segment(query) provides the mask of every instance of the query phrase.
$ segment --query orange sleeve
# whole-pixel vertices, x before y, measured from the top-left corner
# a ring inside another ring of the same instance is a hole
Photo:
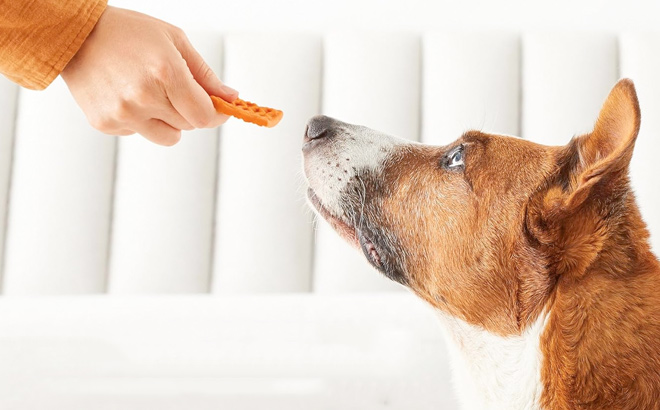
[[[44,89],[56,78],[79,49],[97,22],[107,5],[107,0],[0,0],[0,72],[12,81],[30,89]]]

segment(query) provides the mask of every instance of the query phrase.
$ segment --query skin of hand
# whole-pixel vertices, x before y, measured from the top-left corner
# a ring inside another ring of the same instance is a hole
[[[151,141],[161,145],[174,145],[181,139],[181,130],[216,127],[224,123],[228,117],[215,111],[209,95],[216,95],[230,102],[237,98],[238,92],[222,83],[194,48],[182,30],[165,22],[137,12],[108,6],[78,52],[67,65],[61,74],[76,101],[93,127],[104,133],[112,135],[129,135],[137,132]]]

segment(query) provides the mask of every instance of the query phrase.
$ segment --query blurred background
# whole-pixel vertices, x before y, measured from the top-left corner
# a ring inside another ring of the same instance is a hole
[[[566,143],[573,135],[589,131],[609,90],[621,76],[635,80],[642,109],[642,127],[632,165],[633,184],[657,250],[660,245],[660,162],[660,78],[660,7],[656,1],[425,1],[385,2],[370,0],[251,2],[196,0],[183,2],[110,0],[110,4],[143,12],[182,27],[216,73],[246,99],[284,110],[284,120],[274,129],[262,129],[233,119],[219,129],[188,132],[174,148],[157,147],[138,136],[115,138],[93,131],[59,79],[44,92],[25,91],[1,78],[0,89],[0,409],[457,409],[451,386],[450,359],[454,357],[431,310],[411,294],[383,278],[321,221],[315,221],[305,202],[300,149],[306,119],[319,112],[427,144],[446,144],[470,128],[519,136],[552,146]]]

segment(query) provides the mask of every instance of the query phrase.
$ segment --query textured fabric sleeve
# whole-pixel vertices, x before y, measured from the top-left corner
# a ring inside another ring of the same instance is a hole
[[[0,73],[22,86],[33,89],[44,89],[56,78],[79,49],[97,22],[107,5],[107,0],[0,0]]]

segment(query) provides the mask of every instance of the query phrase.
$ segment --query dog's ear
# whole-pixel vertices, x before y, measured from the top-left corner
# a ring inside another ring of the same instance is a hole
[[[574,138],[565,148],[563,160],[564,164],[561,177],[568,196],[564,198],[563,205],[566,210],[574,210],[592,195],[609,196],[627,187],[628,166],[631,159],[635,142],[640,126],[640,109],[633,82],[628,79],[622,79],[614,86],[602,107],[594,128],[591,133]]]
[[[624,79],[617,83],[610,93],[601,110],[598,119],[592,132],[575,138],[557,153],[557,173],[531,197],[525,210],[526,214],[525,228],[529,238],[549,255],[559,252],[560,256],[555,262],[555,271],[560,273],[572,269],[579,271],[584,270],[597,254],[602,244],[600,236],[596,234],[600,226],[598,218],[604,210],[599,208],[615,206],[625,199],[629,190],[628,169],[640,124],[640,109],[632,81]]]

